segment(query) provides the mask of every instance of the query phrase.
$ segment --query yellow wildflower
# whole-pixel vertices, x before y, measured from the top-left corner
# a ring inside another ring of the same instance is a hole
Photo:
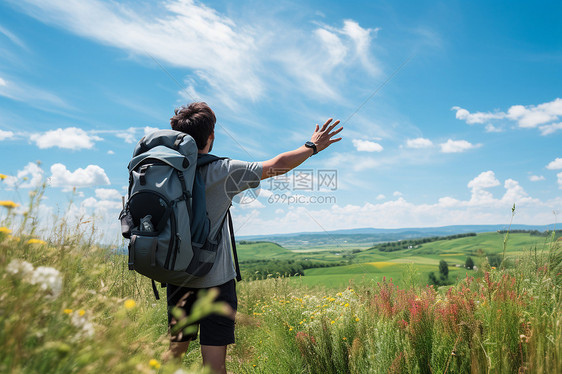
[[[291,327],[290,326],[289,331],[292,331],[294,329]]]
[[[149,366],[155,369],[159,369],[161,366],[161,365],[158,360],[154,359],[151,359],[149,362]]]
[[[85,310],[81,309],[78,311],[79,316],[83,316],[85,314]]]
[[[0,174],[0,180],[3,180],[7,178],[9,176],[2,174]]]
[[[333,320],[332,319],[331,324],[334,324],[336,322]]]
[[[359,320],[358,316],[357,318],[356,316],[355,321],[358,322]]]
[[[44,241],[39,239],[35,239],[33,238],[26,241],[26,244],[36,244],[43,245],[48,244]]]
[[[8,229],[10,228],[4,227],[0,227],[0,233],[4,234],[8,234],[12,233],[12,230]]]
[[[346,340],[348,339],[345,337],[343,337],[344,342]]]
[[[335,301],[335,298],[331,297],[328,299],[330,302]]]
[[[492,265],[491,269],[494,270],[497,268],[493,266]]]
[[[70,314],[74,311],[71,309],[67,309],[69,308],[65,309],[64,308],[63,313],[68,314]]]
[[[15,208],[19,206],[19,204],[15,203],[16,202],[5,200],[7,201],[0,201],[0,206],[4,207],[8,209],[10,209]]]
[[[344,307],[349,307],[349,303],[345,303]]]
[[[256,367],[258,365],[253,364],[253,367]]]
[[[125,308],[127,309],[131,309],[135,307],[136,306],[136,302],[135,301],[131,299],[127,299],[124,303]]]

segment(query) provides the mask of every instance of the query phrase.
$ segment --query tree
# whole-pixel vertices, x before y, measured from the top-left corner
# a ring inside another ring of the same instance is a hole
[[[439,263],[439,271],[442,277],[442,278],[447,279],[449,271],[447,262],[445,260],[441,260]]]
[[[472,270],[474,266],[474,263],[471,257],[469,257],[471,256],[467,257],[465,264],[465,268]]]

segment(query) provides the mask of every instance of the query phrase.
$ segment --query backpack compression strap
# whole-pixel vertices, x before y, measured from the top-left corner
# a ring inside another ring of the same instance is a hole
[[[235,265],[236,274],[236,279],[238,282],[242,280],[238,259],[234,234],[233,224],[230,212],[230,207],[227,211],[228,220],[230,235]]]
[[[227,211],[227,216],[229,227],[230,236],[233,253],[236,274],[236,280],[241,282],[241,275],[237,253],[233,227],[232,218],[230,212],[230,208]],[[197,167],[201,167],[221,159],[226,159],[226,157],[220,157],[210,154],[199,154],[197,161]]]

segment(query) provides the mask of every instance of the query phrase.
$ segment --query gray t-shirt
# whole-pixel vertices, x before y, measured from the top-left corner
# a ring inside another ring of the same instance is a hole
[[[210,237],[215,238],[220,228],[221,232],[216,259],[212,268],[207,275],[190,280],[184,287],[199,288],[206,288],[221,285],[235,278],[236,274],[232,257],[232,250],[230,236],[226,214],[235,195],[249,188],[254,188],[259,185],[262,173],[262,162],[250,162],[228,159],[222,159],[202,167],[200,171],[205,182],[207,212],[210,220]]]

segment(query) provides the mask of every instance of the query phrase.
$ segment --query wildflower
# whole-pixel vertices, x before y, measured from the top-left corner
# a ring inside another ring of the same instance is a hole
[[[0,201],[0,206],[4,207],[8,209],[12,209],[17,207],[20,205],[12,201]]]
[[[292,331],[294,329],[291,327],[290,326],[289,331]]]
[[[356,316],[355,321],[358,322],[359,320],[358,316],[357,318]]]
[[[0,233],[5,234],[11,234],[12,232],[12,230],[11,230],[6,227],[0,227]]]
[[[16,275],[20,274],[23,278],[29,275],[33,272],[34,268],[31,264],[25,261],[17,259],[13,259],[8,265],[7,268],[7,272]]]
[[[497,268],[493,266],[492,265],[491,269],[494,270]]]
[[[0,180],[3,180],[7,178],[9,176],[2,174],[0,174]]]
[[[26,241],[26,244],[36,244],[43,245],[48,244],[44,241],[39,239],[35,239],[33,238]]]
[[[348,339],[345,337],[342,338],[344,341]]]
[[[253,364],[253,367],[256,367],[258,365]]]
[[[345,303],[344,307],[349,307],[349,303]]]
[[[149,366],[155,369],[159,369],[161,366],[162,365],[158,362],[159,361],[155,359],[151,359],[149,362]]]
[[[136,306],[136,302],[135,301],[131,299],[127,299],[124,303],[125,308],[128,309],[132,309]]]
[[[86,318],[84,314],[80,313],[82,311],[78,311],[71,314],[71,322],[73,326],[79,329],[79,331],[75,338],[79,339],[83,337],[90,338],[94,335],[94,327],[92,323]]]
[[[63,313],[71,315],[70,314],[74,311],[71,309],[67,309],[69,308],[65,309],[64,308]]]
[[[85,310],[81,309],[78,311],[79,316],[84,316],[85,312]]]
[[[56,298],[62,291],[62,276],[58,270],[50,267],[45,267],[41,266],[43,267],[39,267],[32,272],[30,283],[39,285],[41,289],[49,293],[51,298]]]
[[[333,320],[332,319],[331,324],[334,324],[336,322]]]

